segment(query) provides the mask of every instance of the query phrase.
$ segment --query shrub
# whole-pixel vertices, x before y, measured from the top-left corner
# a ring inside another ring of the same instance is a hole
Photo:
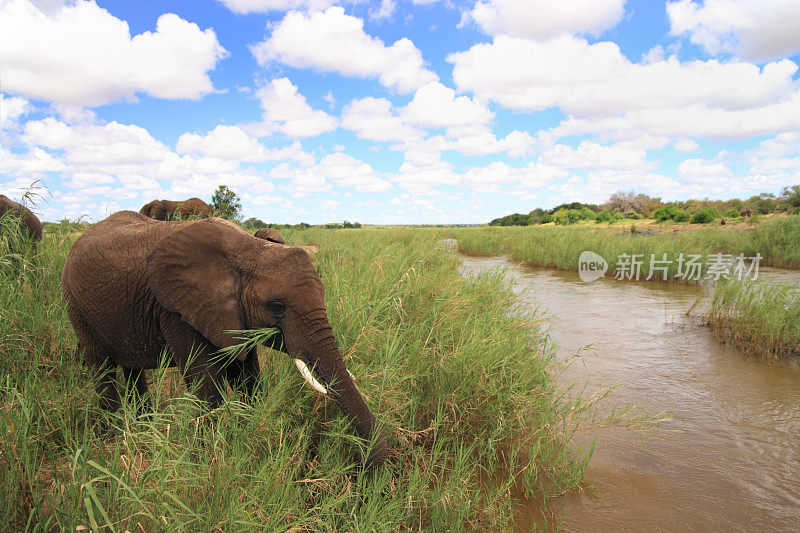
[[[673,220],[676,222],[687,222],[691,219],[691,214],[687,211],[682,210],[678,209],[678,212],[674,215]]]
[[[556,211],[553,215],[553,219],[556,224],[563,225],[573,224],[581,220],[582,220],[582,215],[581,210],[573,209],[565,209],[563,208]]]
[[[691,217],[690,213],[679,208],[673,204],[668,204],[655,210],[653,214],[654,218],[659,222],[665,222],[669,221],[680,222],[687,222]]]
[[[792,212],[793,215],[800,215],[800,207],[796,207]]]
[[[596,214],[594,211],[587,207],[582,207],[578,212],[581,220],[593,220],[596,218]]]
[[[706,224],[711,222],[719,217],[719,213],[715,209],[711,208],[706,208],[701,210],[693,215],[690,222],[697,224]]]
[[[736,209],[728,209],[730,210],[726,210],[723,214],[723,217],[726,218],[731,219],[738,218],[741,216],[741,212]]]
[[[553,222],[553,215],[548,213],[547,213],[540,215],[539,222],[541,224],[545,224]]]
[[[603,210],[598,213],[597,214],[595,218],[596,223],[606,223],[611,221],[612,217],[611,212],[607,210]]]

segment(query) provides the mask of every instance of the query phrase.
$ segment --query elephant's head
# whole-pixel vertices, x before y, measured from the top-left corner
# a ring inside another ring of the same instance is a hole
[[[310,376],[309,368],[319,377],[324,388],[354,425],[359,436],[377,442],[364,462],[368,466],[380,465],[385,460],[387,452],[386,440],[346,368],[328,320],[324,300],[324,287],[307,253],[302,249],[255,238],[233,224],[216,218],[191,223],[161,239],[147,256],[148,283],[158,302],[167,309],[180,314],[181,318],[217,347],[224,348],[238,343],[227,331],[271,327],[280,328],[284,344],[284,351],[296,360],[305,377]]]
[[[154,208],[159,202],[159,200],[154,200],[142,206],[142,207],[139,212],[143,215],[152,218],[153,215],[151,213]]]

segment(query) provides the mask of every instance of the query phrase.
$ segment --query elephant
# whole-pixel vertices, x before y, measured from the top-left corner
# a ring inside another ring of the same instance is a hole
[[[0,217],[11,211],[20,221],[20,226],[25,228],[27,235],[35,242],[39,242],[42,238],[42,225],[40,221],[30,210],[18,203],[11,200],[4,195],[0,194]]]
[[[285,244],[285,241],[281,234],[276,230],[272,228],[261,228],[256,232],[254,236],[258,238],[277,243],[281,244]]]
[[[213,211],[211,207],[199,198],[192,198],[183,201],[161,200],[154,200],[144,205],[139,212],[143,215],[158,220],[172,220],[190,216],[197,218],[207,218],[213,215]]]
[[[749,218],[752,216],[752,212],[751,209],[745,209],[741,211],[740,216],[743,218]]]
[[[103,410],[117,410],[121,402],[116,386],[116,368],[121,365],[125,379],[144,397],[148,390],[143,370],[156,368],[165,347],[172,353],[169,364],[181,367],[186,384],[211,408],[222,404],[220,389],[226,381],[247,398],[251,397],[260,373],[256,348],[223,362],[217,352],[238,343],[229,331],[273,327],[281,330],[273,344],[295,359],[296,366],[313,387],[333,398],[363,440],[375,442],[366,458],[357,457],[368,468],[383,464],[387,455],[387,441],[346,368],[328,320],[324,299],[324,286],[307,253],[299,248],[256,238],[233,223],[216,217],[189,221],[156,221],[131,211],[121,211],[90,227],[75,243],[68,254],[62,273],[62,289],[84,363],[98,373],[96,387]],[[313,378],[312,368],[322,383]]]

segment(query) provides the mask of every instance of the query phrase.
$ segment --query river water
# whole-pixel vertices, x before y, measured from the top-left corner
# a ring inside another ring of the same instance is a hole
[[[797,531],[800,527],[800,371],[788,363],[771,364],[744,357],[740,351],[717,340],[711,332],[684,313],[699,297],[699,287],[672,283],[636,283],[603,278],[583,284],[576,273],[522,268],[502,258],[464,258],[461,269],[466,276],[503,267],[515,281],[520,304],[542,309],[553,318],[552,334],[561,360],[570,362],[558,378],[564,386],[586,384],[586,393],[616,386],[598,406],[601,416],[632,403],[653,414],[666,411],[670,417],[646,437],[634,430],[609,427],[587,430],[576,437],[577,444],[587,445],[595,436],[598,443],[586,473],[596,490],[564,497],[560,511],[565,531]],[[533,505],[518,509],[517,526],[523,531],[536,512]],[[769,277],[783,281],[800,281],[796,272],[773,271]]]

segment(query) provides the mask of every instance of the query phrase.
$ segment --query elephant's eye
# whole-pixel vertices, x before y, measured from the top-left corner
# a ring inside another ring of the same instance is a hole
[[[283,302],[279,301],[270,301],[266,303],[266,307],[269,312],[276,316],[283,316],[286,312],[286,306]]]

